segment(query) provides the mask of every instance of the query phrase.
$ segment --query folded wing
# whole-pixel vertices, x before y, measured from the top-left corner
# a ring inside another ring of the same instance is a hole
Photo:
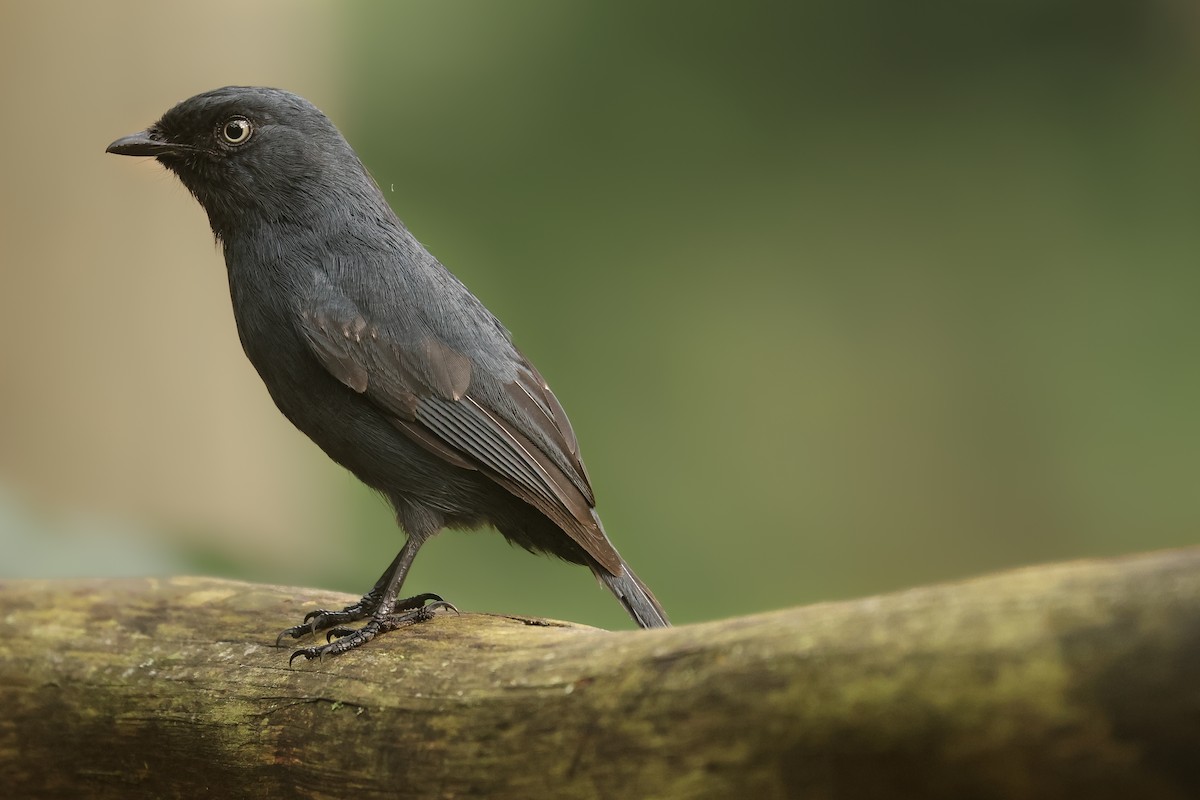
[[[459,468],[476,469],[547,516],[611,574],[619,575],[622,561],[606,537],[594,511],[594,498],[572,429],[560,404],[540,375],[518,351],[512,350],[515,379],[485,391],[476,379],[471,359],[426,330],[416,335],[399,336],[380,323],[366,317],[347,297],[327,292],[300,312],[300,327],[314,355],[330,374],[388,414],[397,428],[427,450]]]

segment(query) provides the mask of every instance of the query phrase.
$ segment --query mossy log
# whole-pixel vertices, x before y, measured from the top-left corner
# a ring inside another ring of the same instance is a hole
[[[273,647],[274,632],[316,606],[340,606],[353,597],[205,578],[3,581],[0,589],[0,795],[17,798],[253,797],[448,798],[1089,798],[1200,798],[1200,548],[1118,559],[1047,566],[849,602],[832,603],[654,631],[609,632],[565,623],[468,613],[446,614],[336,658],[287,666],[289,651]]]

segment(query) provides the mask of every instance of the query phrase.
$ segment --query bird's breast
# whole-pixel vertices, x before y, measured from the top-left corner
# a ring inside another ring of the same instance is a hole
[[[264,256],[260,251],[226,246],[226,256],[232,309],[239,338],[246,356],[257,371],[280,410],[297,425],[302,427],[305,398],[328,389],[329,378],[310,351],[298,326],[298,304],[303,290],[286,265],[278,259]]]

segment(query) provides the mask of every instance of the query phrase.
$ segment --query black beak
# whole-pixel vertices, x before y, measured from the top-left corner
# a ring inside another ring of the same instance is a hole
[[[131,156],[157,156],[177,154],[186,149],[163,139],[152,130],[148,129],[121,138],[111,143],[106,149],[106,153]]]

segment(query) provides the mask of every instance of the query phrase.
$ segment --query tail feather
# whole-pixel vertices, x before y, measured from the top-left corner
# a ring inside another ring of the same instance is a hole
[[[635,575],[628,565],[622,562],[620,575],[613,575],[600,566],[594,570],[598,578],[623,604],[632,618],[643,628],[669,627],[670,623],[664,610],[648,587]]]

